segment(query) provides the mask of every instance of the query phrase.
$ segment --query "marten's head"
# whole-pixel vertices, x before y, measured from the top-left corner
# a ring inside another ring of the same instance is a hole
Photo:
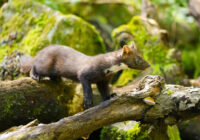
[[[133,42],[130,46],[130,48],[128,45],[124,45],[122,51],[122,59],[123,63],[127,65],[130,68],[134,69],[143,70],[149,67],[151,65],[146,61],[145,61],[141,55],[139,53],[136,48],[134,43]]]

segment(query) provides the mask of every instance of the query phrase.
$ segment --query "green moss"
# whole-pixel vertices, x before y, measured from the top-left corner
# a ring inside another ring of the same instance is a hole
[[[135,15],[137,10],[136,9],[134,3],[134,2],[127,3],[127,6],[126,3],[123,1],[121,2],[125,4],[111,3],[101,3],[95,4],[95,2],[89,0],[83,1],[85,2],[79,1],[71,1],[73,2],[68,1],[67,5],[66,3],[67,2],[62,0],[58,1],[52,0],[45,1],[47,0],[37,0],[37,1],[47,5],[52,8],[56,10],[63,12],[61,13],[67,14],[72,13],[81,17],[88,21],[97,20],[110,25],[114,27],[116,27],[122,24],[126,23],[131,19],[133,15]]]
[[[56,21],[55,17],[53,17],[49,14],[45,13],[41,13],[39,17],[33,21],[32,21],[35,25],[35,27],[27,33],[26,37],[23,39],[21,43],[24,47],[23,49],[27,52],[32,55],[35,55],[37,52],[38,51],[50,44],[50,42],[47,37],[48,34],[53,27]]]
[[[120,76],[118,80],[114,83],[114,86],[124,86],[125,85],[134,79],[140,72],[141,71],[128,69],[127,70],[123,70],[123,71]]]
[[[65,115],[72,115],[83,110],[83,105],[82,107],[83,101],[82,103],[83,99],[82,93],[78,93],[80,92],[76,90],[77,86],[78,85],[74,83],[70,80],[63,80],[52,82],[54,81],[44,80],[45,81],[41,81],[40,84],[41,85],[45,86],[46,89],[50,91],[56,96],[58,104],[66,109],[64,110],[68,113]],[[82,96],[79,96],[80,95]]]
[[[8,96],[10,97],[5,100],[7,106],[4,106],[3,114],[5,114],[3,115],[2,115],[0,119],[1,119],[5,116],[4,115],[11,114],[9,115],[13,114],[13,112],[12,107],[16,104],[18,103],[15,101],[13,102],[11,101],[17,98],[14,96]],[[20,102],[18,105],[22,105]]]
[[[132,125],[132,128],[128,129],[127,128],[123,129],[121,129],[119,125],[118,127],[112,126],[107,126],[102,129],[100,137],[101,140],[149,140],[148,134],[147,130],[143,129],[143,125],[142,127],[139,123],[134,123],[136,124]],[[127,124],[126,123],[126,122],[122,122],[124,123],[121,123],[122,127]],[[129,121],[127,122],[128,123],[129,123]],[[128,127],[130,127],[129,125]]]
[[[119,26],[119,27],[112,31],[112,37],[115,42],[115,45],[116,49],[120,48],[120,40],[117,39],[119,35],[123,32],[127,33],[132,35],[140,53],[143,55],[144,59],[148,61],[151,65],[151,67],[153,70],[153,74],[158,74],[162,75],[167,69],[166,65],[167,67],[168,65],[168,70],[171,64],[175,64],[177,62],[168,56],[168,50],[169,50],[162,42],[160,38],[160,34],[156,34],[152,35],[149,33],[147,28],[144,23],[139,16],[136,16],[132,18],[132,19],[128,24]],[[125,75],[121,75],[123,76],[120,80],[120,82],[123,85],[128,83],[127,79],[122,80],[124,76],[126,78]],[[129,76],[131,76],[133,72],[130,71],[130,72]],[[131,79],[129,80],[133,79],[129,77]]]
[[[0,45],[5,46],[1,51],[5,51],[6,48],[6,52],[9,53],[13,51],[15,49],[23,50],[27,53],[30,53],[31,48],[36,46],[40,46],[42,44],[43,40],[41,40],[42,36],[46,36],[45,33],[48,34],[47,29],[48,27],[53,25],[55,21],[53,21],[51,16],[52,12],[47,11],[43,10],[42,12],[43,7],[40,5],[31,1],[18,1],[14,0],[8,4],[7,7],[3,7],[0,12],[0,18],[2,25],[2,32],[0,32],[1,44]],[[9,36],[13,33],[17,33],[17,35],[15,39],[13,39]],[[1,60],[3,56],[4,55],[1,55]],[[8,42],[5,41],[8,40]]]
[[[138,122],[136,125],[135,123],[135,125],[132,129],[128,130],[126,139],[129,140],[134,140],[132,139],[139,140],[148,140],[149,139],[148,135],[148,131],[146,130],[144,131]]]
[[[75,89],[76,85],[69,81],[63,82],[65,81],[59,80],[61,81],[54,81],[56,82],[52,81],[45,80],[41,82],[40,83],[48,89],[46,90],[52,91],[57,98],[60,104],[64,105],[68,103],[68,100],[69,102],[72,98],[75,92]]]
[[[54,32],[51,38],[52,38],[52,43],[55,44],[61,44],[70,46],[75,49],[88,55],[92,55],[100,53],[105,53],[105,47],[102,39],[99,34],[96,30],[95,27],[83,21],[82,19],[72,15],[67,15],[65,19],[64,17],[56,26],[56,27],[53,32]]]
[[[14,110],[15,107],[19,107],[20,109],[20,107],[24,108],[22,107],[26,104],[26,100],[25,97],[21,94],[22,95],[12,94],[14,95],[10,94],[8,97],[7,95],[5,99],[3,95],[2,101],[3,105],[0,111],[1,113],[0,117],[0,121],[5,120],[11,117],[13,117],[13,119],[16,119],[17,116],[21,116],[22,115],[18,114],[16,110]]]
[[[121,26],[114,30],[112,34],[113,40],[115,40],[115,37],[121,32],[127,32],[132,34],[134,38],[134,40],[137,45],[139,50],[143,55],[146,60],[154,64],[166,64],[166,60],[165,56],[167,55],[167,51],[168,51],[167,47],[162,44],[160,39],[159,36],[160,35],[150,35],[147,30],[143,23],[143,21],[137,16],[136,16],[132,18],[132,19],[128,24],[124,25]],[[119,43],[116,42],[116,48],[120,48]]]
[[[0,130],[15,125],[19,125],[18,122],[21,124],[23,123],[25,124],[30,121],[37,118],[39,120],[44,123],[55,121],[69,115],[75,114],[76,113],[82,111],[82,101],[83,101],[82,97],[77,97],[76,88],[77,85],[69,81],[59,82],[53,82],[49,80],[41,80],[39,84],[35,81],[31,81],[28,79],[27,81],[23,81],[18,83],[20,87],[20,90],[15,90],[19,88],[16,83],[12,83],[17,81],[2,83],[4,87],[10,88],[9,92],[4,91],[0,91],[0,96],[2,100],[0,104],[1,105],[0,110],[0,124],[1,122]],[[73,102],[75,98],[76,102]],[[21,86],[22,83],[24,86]],[[36,93],[40,92],[40,94]],[[82,93],[79,94],[82,95]]]
[[[37,116],[42,114],[44,109],[45,109],[45,106],[43,105],[39,106],[38,108],[34,108],[33,111],[33,116]]]
[[[12,0],[5,6],[1,8],[0,13],[0,51],[1,55],[0,56],[0,61],[6,55],[17,49],[25,52],[34,56],[38,51],[50,44],[58,44],[67,45],[72,47],[80,51],[89,55],[94,55],[98,53],[105,53],[105,46],[102,39],[99,34],[94,27],[80,18],[75,16],[71,15],[66,16],[49,8],[45,6],[35,2],[32,0],[20,1],[16,0]],[[14,33],[15,37],[12,37]]]
[[[170,95],[174,93],[174,92],[170,90],[167,91],[168,95]]]

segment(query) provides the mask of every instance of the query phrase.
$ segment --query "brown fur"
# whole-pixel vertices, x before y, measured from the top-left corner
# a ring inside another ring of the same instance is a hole
[[[84,91],[84,103],[87,109],[92,105],[92,94],[91,83],[96,83],[102,96],[104,100],[108,99],[110,97],[109,93],[108,82],[113,72],[108,70],[113,66],[117,66],[120,70],[122,64],[131,68],[142,70],[150,66],[141,56],[134,47],[133,45],[129,48],[128,46],[124,46],[123,49],[117,51],[99,55],[93,56],[88,56],[81,53],[69,47],[58,45],[52,45],[45,48],[38,52],[37,56],[32,60],[30,60],[31,64],[26,66],[31,66],[30,76],[34,79],[39,81],[42,76],[48,76],[53,80],[60,77],[64,77],[69,78],[73,80],[80,81],[83,87]]]

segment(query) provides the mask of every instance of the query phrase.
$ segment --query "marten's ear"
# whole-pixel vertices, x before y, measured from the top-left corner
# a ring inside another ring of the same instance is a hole
[[[131,52],[131,49],[126,45],[124,45],[123,48],[123,54],[127,54]]]
[[[128,55],[131,51],[131,49],[126,45],[123,46],[122,55],[123,57],[127,56],[127,53]]]
[[[133,41],[130,46],[130,47],[132,50],[136,49],[137,51],[137,48],[134,42],[135,41]]]

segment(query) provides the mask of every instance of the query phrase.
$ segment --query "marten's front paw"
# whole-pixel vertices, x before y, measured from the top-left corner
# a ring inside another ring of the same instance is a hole
[[[87,109],[92,107],[93,105],[93,101],[91,100],[85,100],[84,103],[84,109]]]
[[[110,97],[112,98],[117,96],[117,94],[115,93],[111,93]]]

